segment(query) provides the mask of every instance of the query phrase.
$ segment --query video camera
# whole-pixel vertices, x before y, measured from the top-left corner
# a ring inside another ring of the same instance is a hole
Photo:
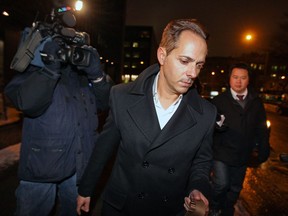
[[[16,54],[12,60],[10,68],[18,71],[23,72],[32,60],[34,58],[34,54],[37,48],[41,46],[47,38],[49,38],[57,42],[61,48],[57,54],[59,58],[58,60],[64,63],[70,63],[74,65],[81,66],[88,66],[89,64],[91,52],[88,50],[81,47],[84,45],[90,45],[90,37],[88,33],[84,32],[77,32],[73,28],[76,24],[76,19],[74,15],[71,7],[66,6],[51,10],[50,22],[38,22],[33,23],[32,29],[26,30],[26,35],[20,44]],[[49,59],[49,55],[47,58]]]

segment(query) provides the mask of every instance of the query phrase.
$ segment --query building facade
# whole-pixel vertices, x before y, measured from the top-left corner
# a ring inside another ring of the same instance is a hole
[[[125,26],[125,34],[123,48],[123,55],[122,82],[129,82],[135,80],[142,71],[150,65],[157,62],[156,51],[158,46],[156,43],[154,32],[152,27],[148,26]]]

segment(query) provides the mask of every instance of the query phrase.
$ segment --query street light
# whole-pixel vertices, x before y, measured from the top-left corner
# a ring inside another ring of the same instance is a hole
[[[253,38],[251,34],[247,34],[245,38],[248,42],[249,41],[253,39]]]
[[[255,35],[253,33],[249,32],[250,33],[245,33],[243,36],[243,41],[246,43],[250,43],[255,40]]]

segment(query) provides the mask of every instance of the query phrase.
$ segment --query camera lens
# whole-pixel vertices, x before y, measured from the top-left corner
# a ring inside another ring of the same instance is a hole
[[[71,55],[71,63],[75,65],[87,66],[89,65],[90,55],[90,51],[87,50],[80,47],[74,46],[76,47],[73,47]]]
[[[78,49],[77,46],[74,50],[73,55],[72,59],[73,57],[73,63],[74,61],[77,65],[77,63],[81,63],[82,62],[84,58],[84,54],[81,49]]]

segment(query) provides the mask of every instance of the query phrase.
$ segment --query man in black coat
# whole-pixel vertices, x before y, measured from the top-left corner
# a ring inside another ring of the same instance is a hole
[[[191,19],[172,20],[164,30],[161,43],[157,52],[159,64],[152,65],[142,72],[134,82],[117,85],[111,89],[110,98],[110,112],[79,187],[78,206],[78,213],[81,214],[81,210],[89,211],[90,198],[96,183],[107,160],[117,145],[118,150],[112,173],[102,196],[103,201],[102,216],[167,216],[184,215],[185,210],[193,211],[197,201],[204,203],[204,212],[208,210],[209,178],[212,159],[212,142],[214,127],[216,119],[216,108],[210,103],[199,96],[196,89],[191,88],[203,65],[207,54],[207,35],[196,21]]]
[[[234,206],[239,196],[245,176],[247,166],[252,150],[257,146],[259,151],[258,158],[258,162],[261,163],[267,160],[270,151],[269,144],[269,134],[266,125],[266,113],[262,101],[252,89],[248,88],[250,68],[246,63],[236,63],[231,66],[229,73],[229,79],[230,89],[216,97],[211,101],[217,108],[220,119],[215,131],[213,148],[214,156],[212,177],[213,187],[213,200],[211,204],[212,210],[210,215],[221,215],[226,215],[233,216],[234,212]]]

